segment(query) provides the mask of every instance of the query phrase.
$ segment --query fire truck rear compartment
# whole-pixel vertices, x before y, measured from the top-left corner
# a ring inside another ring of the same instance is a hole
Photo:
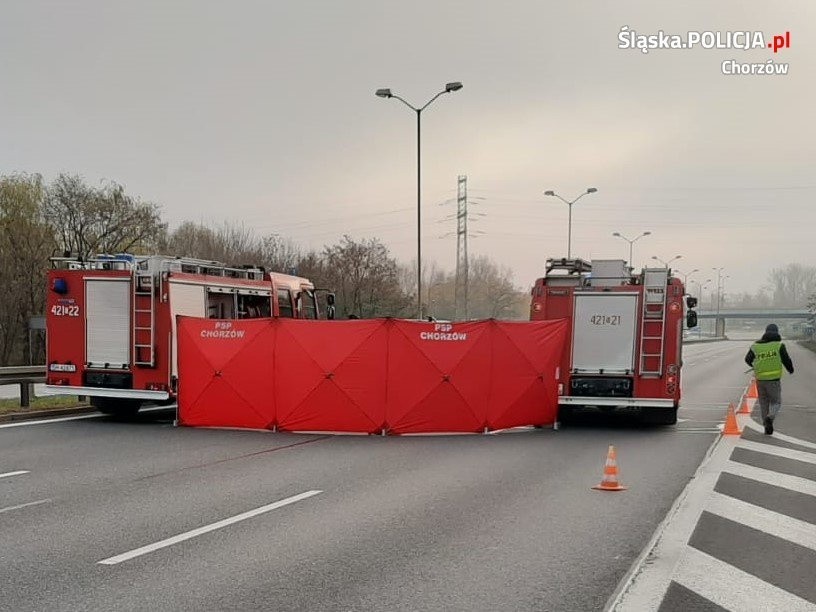
[[[110,388],[117,389],[133,389],[133,375],[129,372],[118,372],[96,371],[90,370],[84,372],[83,379],[83,384],[88,387]]]
[[[572,377],[570,384],[570,395],[574,396],[591,397],[633,397],[633,386],[631,378],[625,377]]]

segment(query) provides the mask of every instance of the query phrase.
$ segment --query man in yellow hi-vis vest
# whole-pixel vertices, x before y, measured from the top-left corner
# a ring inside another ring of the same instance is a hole
[[[781,337],[776,324],[769,324],[766,328],[765,332],[761,339],[752,345],[745,357],[745,362],[753,368],[757,384],[758,398],[761,416],[765,430],[765,434],[770,435],[774,433],[773,422],[781,407],[781,379],[784,367],[791,375],[794,371],[794,367],[785,346],[781,341]]]

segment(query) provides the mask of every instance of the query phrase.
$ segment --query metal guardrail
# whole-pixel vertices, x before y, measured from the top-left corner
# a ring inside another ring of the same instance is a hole
[[[44,383],[46,380],[46,365],[36,365],[34,366],[22,366],[0,367],[0,385],[16,384],[20,384],[20,407],[29,407],[32,393],[32,385],[36,383]]]

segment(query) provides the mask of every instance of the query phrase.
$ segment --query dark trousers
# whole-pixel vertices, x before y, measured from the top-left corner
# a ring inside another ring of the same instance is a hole
[[[758,399],[762,421],[764,422],[766,418],[774,419],[781,408],[781,380],[757,380],[757,385]]]

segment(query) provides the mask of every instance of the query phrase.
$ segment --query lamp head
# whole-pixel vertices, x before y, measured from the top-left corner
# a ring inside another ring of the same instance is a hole
[[[612,235],[617,237],[621,237],[621,234],[618,232],[613,232]]]
[[[651,235],[651,231],[646,231],[641,235],[646,236]]]
[[[586,193],[590,194],[598,191],[597,188],[591,187],[587,189]]]
[[[375,93],[376,96],[383,98],[388,98],[392,97],[392,93],[390,89],[388,88],[381,88],[383,89],[378,89]]]
[[[545,197],[546,196],[555,196],[555,192],[551,190],[548,190],[544,192]]]
[[[450,93],[450,92],[454,92],[460,90],[463,86],[461,82],[451,82],[446,84],[445,88],[445,92]]]

